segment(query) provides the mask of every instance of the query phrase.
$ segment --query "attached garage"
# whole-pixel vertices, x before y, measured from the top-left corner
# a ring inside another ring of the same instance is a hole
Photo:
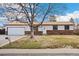
[[[11,22],[7,24],[6,25],[5,29],[6,35],[15,35],[13,36],[18,35],[25,35],[25,29],[26,31],[25,27],[26,28],[25,26],[27,26],[23,23],[21,23],[17,21],[12,21],[14,22]]]
[[[25,28],[24,27],[18,28],[20,27],[8,27],[8,35],[25,35]]]

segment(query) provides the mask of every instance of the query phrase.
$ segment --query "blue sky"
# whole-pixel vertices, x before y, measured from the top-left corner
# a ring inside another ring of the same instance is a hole
[[[64,3],[62,4],[66,4],[65,5],[67,8],[65,11],[64,15],[71,13],[71,14],[75,12],[76,11],[79,11],[79,3]],[[0,7],[0,17],[6,10],[5,11],[3,7]],[[42,7],[46,7],[47,5],[46,4]],[[2,24],[2,22],[0,22],[1,26]],[[58,2],[58,4],[59,4],[59,3]],[[61,4],[61,3],[60,2],[60,4]],[[61,14],[61,13],[60,12],[60,14]],[[3,22],[4,22],[4,21],[3,20]],[[78,12],[78,13],[79,13],[79,12]]]
[[[67,8],[67,13],[71,13],[77,10],[79,10],[79,3],[68,3],[66,4]]]
[[[71,14],[75,12],[79,14],[79,3],[66,3],[67,10],[65,14],[67,14],[71,13]],[[79,22],[79,18],[77,18],[78,24]],[[75,22],[76,22],[76,21],[75,20]]]
[[[68,13],[71,13],[75,11],[79,11],[79,3],[64,3],[63,4],[65,4],[65,5],[67,8],[68,9],[64,12]],[[0,7],[0,15],[4,13],[5,11],[3,7]],[[42,7],[44,7],[48,6],[45,4],[46,5]],[[61,4],[62,4],[62,3],[60,3]],[[58,3],[58,4],[59,4],[59,3]]]

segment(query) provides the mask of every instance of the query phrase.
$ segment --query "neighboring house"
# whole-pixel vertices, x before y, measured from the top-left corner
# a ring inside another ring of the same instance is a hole
[[[0,17],[0,33],[1,35],[6,33],[5,32],[4,24],[7,23],[7,18],[5,17]]]
[[[4,29],[3,25],[0,24],[0,35],[5,34],[5,27]]]
[[[75,25],[71,22],[45,22],[42,24],[43,25],[35,29],[35,34],[41,34],[39,35],[46,34],[50,34],[48,35],[53,34],[73,34],[74,26]],[[15,22],[11,22],[7,24],[6,23],[5,30],[7,35],[23,35],[31,33],[30,32],[30,27],[25,23],[21,23],[17,21],[13,21]],[[34,23],[34,25],[35,25],[39,23]]]
[[[4,28],[0,28],[0,35],[5,35],[5,29]]]
[[[63,16],[56,15],[52,16],[49,16],[49,19],[48,19],[51,23],[51,21],[56,22],[69,22],[71,18],[72,17],[67,16]]]

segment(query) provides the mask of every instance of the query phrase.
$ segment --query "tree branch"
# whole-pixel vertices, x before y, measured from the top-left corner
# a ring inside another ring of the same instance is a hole
[[[28,19],[26,20],[29,20],[30,24],[31,22],[29,16],[29,14],[25,7],[20,3],[19,4],[22,8],[23,9],[25,14]]]
[[[36,26],[37,27],[39,26],[44,22],[45,18],[49,12],[50,8],[50,3],[46,11],[46,12],[43,17],[42,21],[40,22],[41,23]]]

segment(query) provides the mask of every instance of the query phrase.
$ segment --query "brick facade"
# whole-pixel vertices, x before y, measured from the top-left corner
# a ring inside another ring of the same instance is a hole
[[[44,33],[41,31],[35,31],[34,34],[37,35],[42,35]],[[25,33],[26,35],[31,33],[31,31],[25,31]]]
[[[47,35],[73,35],[74,33],[74,31],[72,30],[47,30]],[[33,33],[36,35],[42,35],[44,33],[42,31],[38,31]],[[25,34],[30,34],[32,32],[28,31],[25,31]]]
[[[47,34],[50,35],[73,35],[74,34],[73,30],[47,30]]]

